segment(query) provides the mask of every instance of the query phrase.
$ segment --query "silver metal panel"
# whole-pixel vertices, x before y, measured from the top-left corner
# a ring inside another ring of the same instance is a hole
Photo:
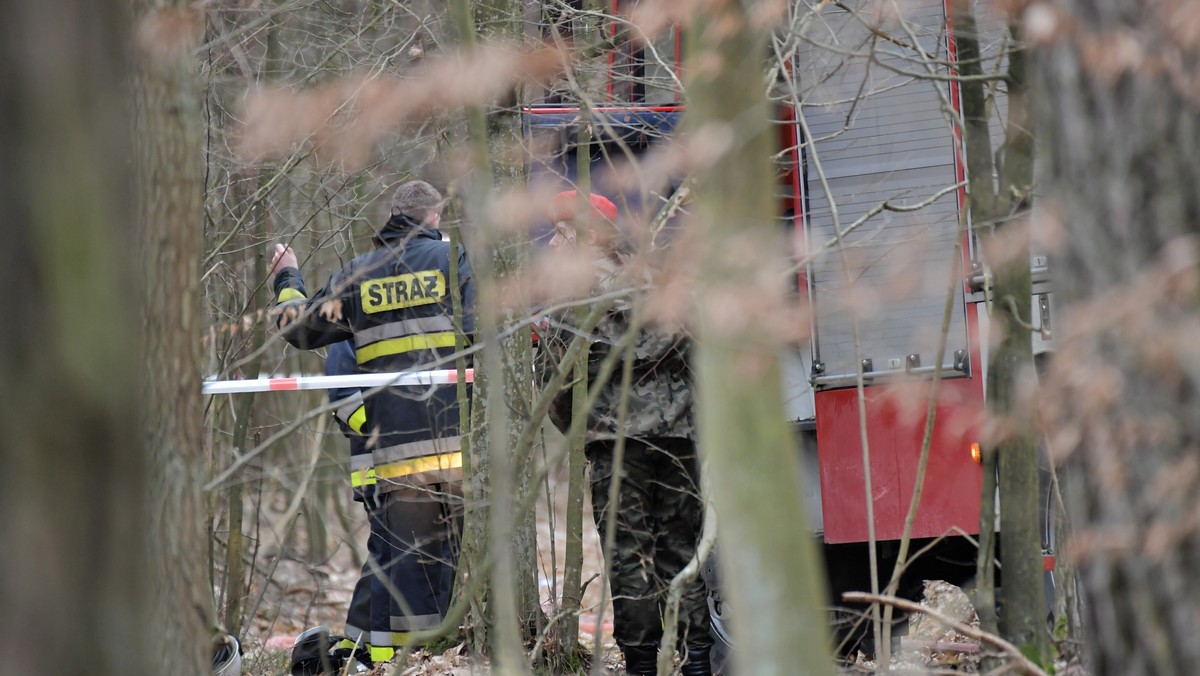
[[[882,211],[848,230],[884,202],[905,207],[925,202],[956,183],[952,129],[947,117],[948,83],[914,77],[926,68],[913,50],[873,37],[864,24],[878,19],[865,14],[858,17],[830,8],[821,14],[827,25],[810,33],[816,43],[801,50],[801,102],[814,144],[808,157],[806,229],[810,256],[809,276],[816,310],[815,356],[823,363],[826,374],[855,373],[857,357],[870,358],[876,371],[903,369],[907,355],[918,354],[924,367],[933,366],[948,293],[954,299],[943,364],[952,364],[954,351],[968,348],[962,286],[951,275],[961,261],[955,256],[960,216],[955,192],[950,191],[917,212]],[[883,18],[879,27],[898,40],[911,43],[912,35],[934,59],[945,60],[945,18],[942,0],[919,0],[902,4],[904,25],[895,17]],[[858,320],[861,349],[856,356],[852,330],[855,316]],[[835,41],[841,54],[829,52],[828,42]],[[835,225],[845,234],[837,245]]]

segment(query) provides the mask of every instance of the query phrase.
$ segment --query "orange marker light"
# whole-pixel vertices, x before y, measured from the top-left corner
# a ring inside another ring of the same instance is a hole
[[[979,443],[971,443],[970,450],[971,459],[977,463],[981,462],[981,449]]]

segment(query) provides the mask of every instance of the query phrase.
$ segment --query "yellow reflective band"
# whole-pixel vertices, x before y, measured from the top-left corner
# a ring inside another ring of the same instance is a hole
[[[366,485],[374,485],[377,483],[375,469],[373,468],[368,468],[351,472],[351,483],[352,487],[357,488]]]
[[[389,661],[393,659],[395,654],[395,649],[391,647],[384,647],[370,646],[369,650],[370,658],[376,664]]]
[[[439,302],[446,294],[446,282],[445,277],[440,270],[425,270],[417,272],[363,281],[360,287],[361,306],[366,313],[370,314]]]
[[[366,417],[365,406],[359,406],[349,417],[346,424],[356,433],[362,434],[362,429],[366,421]]]
[[[420,473],[441,470],[462,468],[462,452],[454,452],[445,454],[415,458],[395,463],[390,463],[375,469],[377,477],[383,479],[389,479],[407,476]]]
[[[334,647],[338,649],[353,649],[358,646],[358,642],[354,640],[347,638],[342,638]]]
[[[407,646],[411,641],[412,632],[400,632],[392,631],[391,636],[392,646]]]
[[[454,347],[456,336],[455,332],[438,332],[440,333],[422,334],[382,341],[356,349],[356,359],[358,364],[363,364],[380,357],[399,354],[416,350],[450,347]]]
[[[285,288],[280,291],[277,302],[281,303],[293,300],[302,299],[306,299],[305,295],[297,289],[291,288]]]
[[[355,461],[356,456],[352,457],[352,468],[361,468],[374,465],[378,466],[395,463],[413,458],[435,455],[441,453],[449,453],[461,449],[462,439],[460,434],[446,437],[413,441],[376,449],[372,451],[371,458],[374,462]]]

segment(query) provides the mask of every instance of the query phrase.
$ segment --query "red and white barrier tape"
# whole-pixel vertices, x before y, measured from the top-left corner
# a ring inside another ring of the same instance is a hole
[[[436,370],[432,371],[359,374],[335,376],[310,376],[214,381],[203,381],[202,393],[208,395],[274,391],[311,390],[321,390],[341,388],[369,388],[387,385],[395,386],[452,384],[458,381],[457,370]],[[465,369],[465,382],[473,382],[473,369]]]

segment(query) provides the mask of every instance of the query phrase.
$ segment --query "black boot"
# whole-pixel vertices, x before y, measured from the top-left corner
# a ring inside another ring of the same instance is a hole
[[[657,663],[658,649],[657,645],[629,645],[622,648],[626,663],[626,673],[631,675],[650,676],[657,674]]]
[[[713,676],[711,664],[710,649],[706,647],[699,649],[688,649],[684,652],[683,659],[680,669],[681,676]]]
[[[331,635],[327,627],[321,626],[306,630],[295,639],[288,672],[293,676],[314,676],[337,673],[346,662],[334,654],[335,644],[341,639]]]
[[[327,627],[322,626],[307,630],[297,637],[294,643],[289,670],[291,676],[317,676],[327,674],[360,674],[368,672],[373,666],[368,650],[343,636],[331,635]]]

